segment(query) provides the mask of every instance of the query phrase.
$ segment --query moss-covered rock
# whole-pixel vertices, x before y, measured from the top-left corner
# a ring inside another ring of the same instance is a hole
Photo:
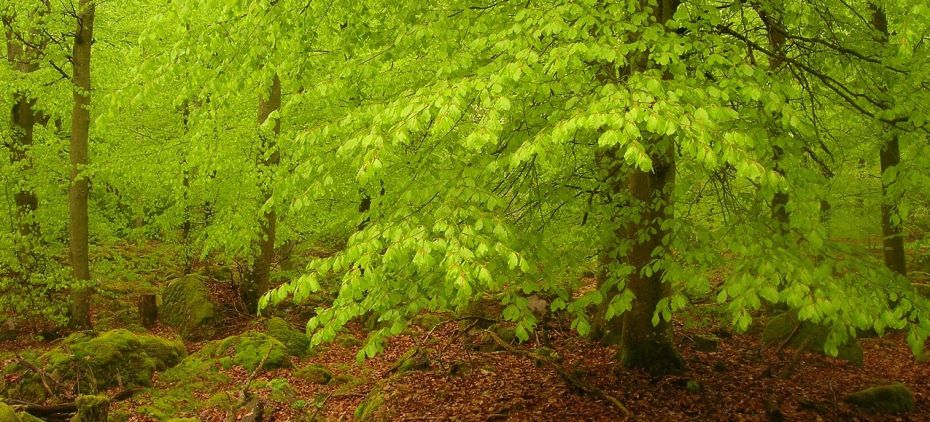
[[[421,327],[428,330],[433,328],[445,321],[445,319],[439,315],[430,313],[423,313],[414,317],[412,321],[413,324]]]
[[[170,340],[152,335],[134,333],[127,330],[120,329],[106,332],[97,336],[87,333],[74,333],[55,347],[38,357],[34,363],[50,376],[66,385],[78,383],[81,391],[102,391],[115,386],[133,387],[151,385],[151,378],[154,372],[164,370],[178,364],[186,354],[183,343],[177,340]],[[12,396],[17,396],[30,401],[41,401],[46,397],[37,374],[24,369],[22,380],[14,391],[6,391]]]
[[[3,402],[0,402],[0,422],[18,422],[19,418],[13,408]]]
[[[431,363],[429,358],[425,351],[418,348],[414,348],[409,350],[397,360],[392,367],[392,371],[396,373],[403,373],[411,371],[422,371],[429,370]]]
[[[356,420],[361,422],[374,420],[377,412],[384,402],[383,391],[378,386],[370,391],[357,407],[354,413],[354,416]]]
[[[108,410],[110,402],[107,396],[101,395],[83,395],[78,397],[75,401],[77,408],[77,414],[70,420],[73,422],[106,422],[108,419]]]
[[[476,330],[474,340],[472,343],[473,349],[485,353],[504,351],[506,349],[492,337],[487,331],[493,332],[498,337],[506,343],[512,343],[517,338],[513,327],[503,324],[495,324],[485,330]]]
[[[24,412],[19,412],[15,415],[18,417],[18,422],[45,422],[45,421],[31,414]],[[0,422],[4,419],[0,418]]]
[[[314,364],[301,368],[293,374],[294,376],[312,383],[319,384],[328,384],[333,378],[333,374],[328,369],[321,365],[316,365]]]
[[[285,345],[278,340],[266,334],[257,332],[248,332],[243,334],[212,342],[207,344],[195,354],[200,358],[231,358],[232,363],[243,367],[249,370],[253,370],[264,360],[263,369],[271,369],[289,366],[289,362]]]
[[[304,356],[308,352],[310,344],[310,339],[303,333],[294,329],[288,322],[281,318],[277,317],[268,319],[265,323],[265,329],[268,335],[276,339],[285,345],[288,354],[294,356]]]
[[[269,381],[267,386],[270,390],[269,394],[269,398],[274,401],[282,403],[291,403],[297,400],[297,394],[293,387],[290,385],[286,379],[277,378]]]
[[[356,337],[350,333],[340,333],[332,342],[343,347],[350,348],[358,348],[364,343]]]
[[[912,393],[907,387],[900,383],[873,387],[849,394],[845,397],[845,401],[855,406],[869,411],[888,414],[909,412],[914,409],[914,398]]]
[[[801,347],[806,344],[806,350],[824,354],[824,348],[830,328],[805,321],[799,321],[796,312],[789,311],[770,318],[762,334],[762,340],[765,345],[775,345],[787,340],[787,347],[796,348]],[[839,346],[837,357],[861,366],[863,362],[863,352],[857,341],[851,340],[844,344]]]
[[[198,340],[207,338],[215,334],[215,327],[217,316],[214,305],[209,298],[207,289],[202,278],[196,275],[189,275],[172,281],[164,290],[162,296],[162,301],[159,311],[159,317],[164,323],[174,328],[186,339]]]

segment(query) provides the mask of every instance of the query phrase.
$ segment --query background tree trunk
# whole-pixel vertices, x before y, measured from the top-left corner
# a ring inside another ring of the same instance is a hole
[[[889,184],[885,182],[884,176],[891,169],[899,166],[901,160],[899,140],[897,134],[892,134],[890,139],[883,146],[880,152],[880,163],[882,178],[882,203],[881,207],[882,217],[883,253],[885,265],[891,270],[903,276],[907,275],[902,224],[903,222],[896,202],[889,202]],[[873,12],[872,23],[875,29],[881,33],[883,43],[887,45],[888,35],[887,19],[883,8],[872,2],[871,7]]]
[[[258,243],[258,252],[248,279],[240,294],[249,312],[257,312],[258,300],[270,287],[270,275],[275,253],[276,221],[276,214],[273,206],[264,213],[260,229],[260,237]],[[275,167],[279,164],[280,157],[276,143],[276,137],[280,131],[280,119],[275,119],[272,136],[260,135],[261,150],[260,169],[268,175],[273,175]],[[270,91],[259,98],[259,110],[258,121],[260,125],[268,119],[271,113],[280,109],[281,99],[281,90],[279,78],[275,75]],[[263,204],[272,198],[273,191],[273,180],[268,180],[263,188]]]
[[[70,261],[75,279],[80,283],[86,284],[90,279],[88,252],[89,245],[88,222],[88,198],[89,184],[86,177],[81,176],[82,167],[88,163],[88,142],[90,122],[90,95],[91,83],[90,70],[95,8],[92,0],[80,0],[72,55],[73,69],[73,92],[74,104],[72,114],[72,128],[70,148],[71,170],[70,168],[71,184],[69,190],[69,241]],[[90,287],[83,285],[72,290],[69,327],[76,329],[87,329],[91,327],[90,316],[90,302],[92,291]]]

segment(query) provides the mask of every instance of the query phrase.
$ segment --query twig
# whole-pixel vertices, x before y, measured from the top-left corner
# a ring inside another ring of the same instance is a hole
[[[588,394],[598,397],[611,403],[627,417],[633,417],[632,412],[615,397],[596,387],[585,383],[575,375],[566,370],[560,365],[552,361],[549,357],[535,353],[519,350],[503,340],[491,330],[486,330],[487,333],[492,339],[509,352],[520,355],[526,356],[545,363],[551,366],[558,372],[561,377],[580,390]]]
[[[31,370],[36,373],[39,377],[42,385],[45,390],[49,395],[52,399],[58,400],[59,398],[57,394],[51,389],[47,381],[50,380],[55,384],[57,388],[60,388],[60,384],[49,376],[40,368],[23,358],[18,354],[14,354],[20,364]]]

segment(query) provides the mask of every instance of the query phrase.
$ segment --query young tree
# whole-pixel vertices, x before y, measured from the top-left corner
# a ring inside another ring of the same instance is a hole
[[[70,172],[71,184],[69,188],[69,244],[70,260],[74,277],[80,284],[72,292],[69,326],[78,329],[90,329],[90,303],[92,291],[88,284],[90,280],[89,256],[88,207],[89,181],[82,173],[88,162],[88,145],[90,124],[91,80],[91,51],[92,47],[95,10],[95,0],[80,0],[77,8],[76,25],[72,56],[73,104],[70,152],[71,167]]]
[[[275,172],[280,161],[280,156],[276,139],[280,132],[280,125],[281,87],[279,77],[274,75],[270,89],[259,97],[259,110],[258,114],[259,130],[259,163],[258,168],[263,177],[262,188],[263,215],[260,223],[260,233],[257,245],[257,251],[248,281],[242,288],[242,298],[248,310],[255,313],[258,309],[258,299],[271,288],[271,271],[275,256],[275,246],[277,219],[273,201],[274,197],[273,190]]]

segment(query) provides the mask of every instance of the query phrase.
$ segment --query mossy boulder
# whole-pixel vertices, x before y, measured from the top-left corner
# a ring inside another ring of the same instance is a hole
[[[805,321],[799,321],[796,312],[790,311],[771,317],[763,330],[762,337],[763,344],[768,346],[777,345],[787,340],[786,347],[797,348],[806,345],[806,350],[823,354],[826,341],[830,331],[829,327],[824,326]],[[846,343],[838,346],[838,358],[848,361],[861,366],[863,362],[863,352],[857,341],[851,340]]]
[[[392,371],[399,374],[411,371],[424,371],[430,369],[431,362],[426,352],[418,348],[414,348],[409,350],[397,360],[392,367]]]
[[[203,278],[196,275],[189,275],[172,281],[163,291],[161,305],[159,309],[159,317],[166,324],[176,329],[184,339],[198,340],[208,338],[215,334],[215,325],[217,321],[217,315],[214,304],[210,300]]]
[[[15,415],[18,417],[18,422],[45,422],[45,421],[31,414],[24,412],[19,412]],[[0,418],[0,422],[4,419]]]
[[[13,408],[3,402],[0,402],[0,422],[18,422],[19,418]]]
[[[118,386],[129,387],[150,386],[153,373],[175,366],[187,355],[184,346],[179,340],[171,340],[147,334],[138,334],[123,329],[107,331],[97,336],[85,332],[72,334],[55,347],[37,358],[35,364],[51,377],[66,385],[79,382],[80,391],[101,391]],[[24,377],[14,392],[8,389],[7,393],[31,401],[42,401],[45,397],[45,392],[37,375],[30,371],[24,371]]]
[[[315,384],[328,384],[333,378],[333,373],[323,366],[313,364],[300,369],[294,373],[296,377]]]
[[[887,414],[902,413],[908,412],[914,410],[914,397],[910,390],[900,382],[892,384],[872,387],[847,395],[844,400],[848,403],[868,411]]]
[[[495,324],[484,330],[475,330],[474,339],[472,343],[473,349],[478,351],[488,353],[507,350],[489,334],[493,333],[505,343],[512,343],[517,338],[513,328],[505,324]]]
[[[239,365],[249,370],[254,370],[264,360],[263,369],[270,369],[287,367],[289,363],[286,345],[278,340],[266,334],[258,332],[248,332],[243,334],[208,343],[196,354],[198,358],[228,358],[232,364]]]
[[[332,341],[337,345],[348,348],[356,348],[360,347],[363,343],[362,341],[350,333],[341,333]]]
[[[311,343],[309,338],[303,333],[294,329],[291,324],[279,317],[269,318],[265,323],[265,329],[268,335],[276,339],[285,345],[287,353],[292,356],[303,356],[307,353]]]
[[[375,420],[375,416],[378,411],[384,402],[384,397],[383,392],[380,387],[376,387],[370,391],[356,408],[354,412],[354,416],[356,420],[361,422]]]

